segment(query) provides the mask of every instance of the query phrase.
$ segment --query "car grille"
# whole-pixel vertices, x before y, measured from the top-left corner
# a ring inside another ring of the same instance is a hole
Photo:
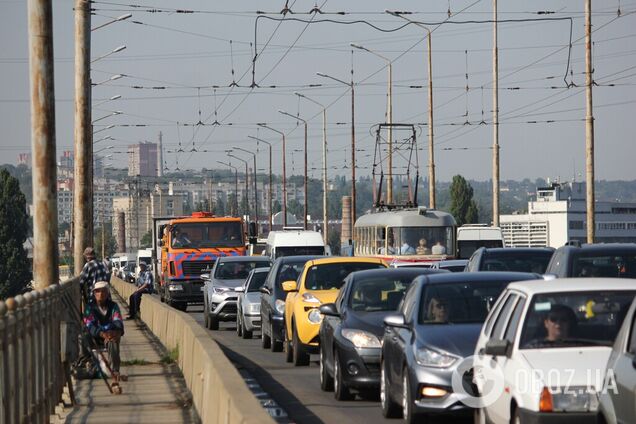
[[[200,275],[211,270],[214,264],[214,261],[184,261],[182,264],[184,275]]]

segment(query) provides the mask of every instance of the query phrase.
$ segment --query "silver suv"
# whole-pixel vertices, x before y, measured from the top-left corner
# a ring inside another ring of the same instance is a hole
[[[236,321],[238,294],[243,291],[243,285],[252,269],[271,266],[270,259],[266,257],[248,256],[229,256],[218,258],[210,274],[203,274],[204,285],[204,316],[205,326],[212,330],[218,330],[220,321]]]

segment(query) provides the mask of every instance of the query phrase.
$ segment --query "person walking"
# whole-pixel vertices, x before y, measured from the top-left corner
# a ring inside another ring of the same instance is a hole
[[[152,293],[154,281],[152,273],[147,268],[147,264],[141,261],[139,265],[140,269],[140,272],[136,282],[138,289],[129,296],[129,314],[126,318],[127,320],[136,318],[139,313],[140,309],[141,298],[144,293]]]
[[[81,292],[86,306],[93,298],[93,288],[95,283],[99,281],[109,281],[108,271],[102,260],[97,260],[93,247],[86,247],[83,253],[86,262],[80,274],[80,284]]]

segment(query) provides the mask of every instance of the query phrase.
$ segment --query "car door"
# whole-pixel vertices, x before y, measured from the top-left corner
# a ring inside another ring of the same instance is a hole
[[[341,328],[342,322],[342,315],[338,317],[330,316],[325,316],[323,319],[323,323],[321,327],[321,336],[320,345],[323,350],[324,359],[329,369],[333,374],[333,366],[335,359],[334,352],[338,350],[338,345],[334,335]],[[350,290],[341,290],[335,302],[336,308],[339,313],[343,315],[344,309],[343,305],[346,303],[342,300],[346,298],[346,293]]]
[[[277,274],[280,267],[280,263],[276,263],[268,275],[265,283],[263,287],[267,292],[261,292],[261,331],[270,328],[270,318],[272,311],[273,304],[274,286]]]
[[[409,291],[405,297],[402,307],[402,312],[405,318],[405,327],[397,327],[393,328],[394,333],[392,337],[392,350],[391,369],[390,371],[392,376],[391,387],[396,388],[399,393],[403,393],[402,383],[403,381],[403,365],[405,362],[405,352],[411,342],[413,332],[413,328],[416,324],[417,320],[417,315],[416,311],[419,298],[419,290],[415,289]]]
[[[636,323],[636,312],[631,319],[631,327],[627,344],[619,354],[614,364],[613,374],[616,384],[616,389],[615,393],[610,387],[607,391],[611,396],[618,423],[632,423],[636,422]]]

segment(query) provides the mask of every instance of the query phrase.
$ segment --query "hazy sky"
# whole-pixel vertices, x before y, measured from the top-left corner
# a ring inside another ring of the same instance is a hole
[[[393,122],[425,124],[427,119],[427,64],[424,31],[412,25],[389,33],[406,22],[383,13],[386,8],[416,12],[408,17],[433,24],[433,68],[436,166],[438,179],[447,181],[455,174],[482,181],[491,177],[492,113],[492,23],[453,24],[448,22],[491,20],[491,0],[379,1],[375,0],[319,1],[316,6],[325,14],[306,14],[317,4],[307,0],[289,0],[289,12],[283,22],[260,18],[255,32],[256,10],[271,12],[268,16],[279,20],[286,1],[198,1],[134,0],[130,3],[94,2],[93,27],[129,12],[133,17],[92,32],[92,57],[98,57],[123,44],[127,49],[92,64],[92,80],[99,83],[118,73],[127,77],[93,88],[94,104],[118,94],[123,98],[93,107],[93,120],[118,110],[124,113],[95,123],[95,132],[110,124],[116,127],[95,134],[95,141],[107,135],[116,139],[97,142],[94,150],[112,155],[113,166],[126,167],[126,145],[146,140],[155,142],[162,131],[167,167],[181,169],[222,168],[216,161],[230,161],[224,151],[235,145],[258,153],[259,169],[266,168],[266,147],[246,137],[258,136],[274,143],[274,173],[281,173],[281,136],[255,125],[263,121],[287,134],[287,173],[302,174],[303,132],[295,120],[278,113],[279,108],[309,120],[309,176],[320,178],[322,166],[321,108],[293,94],[298,91],[328,106],[328,173],[350,176],[350,94],[346,86],[315,75],[319,71],[349,82],[352,59],[354,68],[358,175],[370,175],[373,162],[375,141],[374,125],[385,121],[387,94],[387,62],[359,49],[352,56],[350,42],[361,44],[393,61]],[[584,1],[542,0],[530,2],[499,2],[499,20],[554,18],[549,22],[501,22],[499,27],[501,179],[514,179],[544,177],[570,179],[575,175],[585,175]],[[596,174],[598,179],[635,179],[636,134],[636,1],[594,1],[594,104],[596,144]],[[30,150],[30,130],[26,0],[0,0],[0,150],[3,163],[16,163],[18,154]],[[54,0],[54,16],[57,152],[73,148],[73,0]],[[423,124],[418,134],[420,173],[426,174],[428,128]],[[259,53],[253,78],[260,87],[251,89],[253,46],[255,39]],[[363,20],[385,31],[365,25],[318,22],[328,19],[343,22]],[[572,18],[572,49],[569,53],[570,20],[557,18]],[[195,13],[170,13],[175,6]],[[237,151],[237,155],[251,161],[251,156]],[[290,19],[314,20],[310,25]],[[538,10],[557,13],[537,15]],[[233,158],[231,164],[244,166]]]

